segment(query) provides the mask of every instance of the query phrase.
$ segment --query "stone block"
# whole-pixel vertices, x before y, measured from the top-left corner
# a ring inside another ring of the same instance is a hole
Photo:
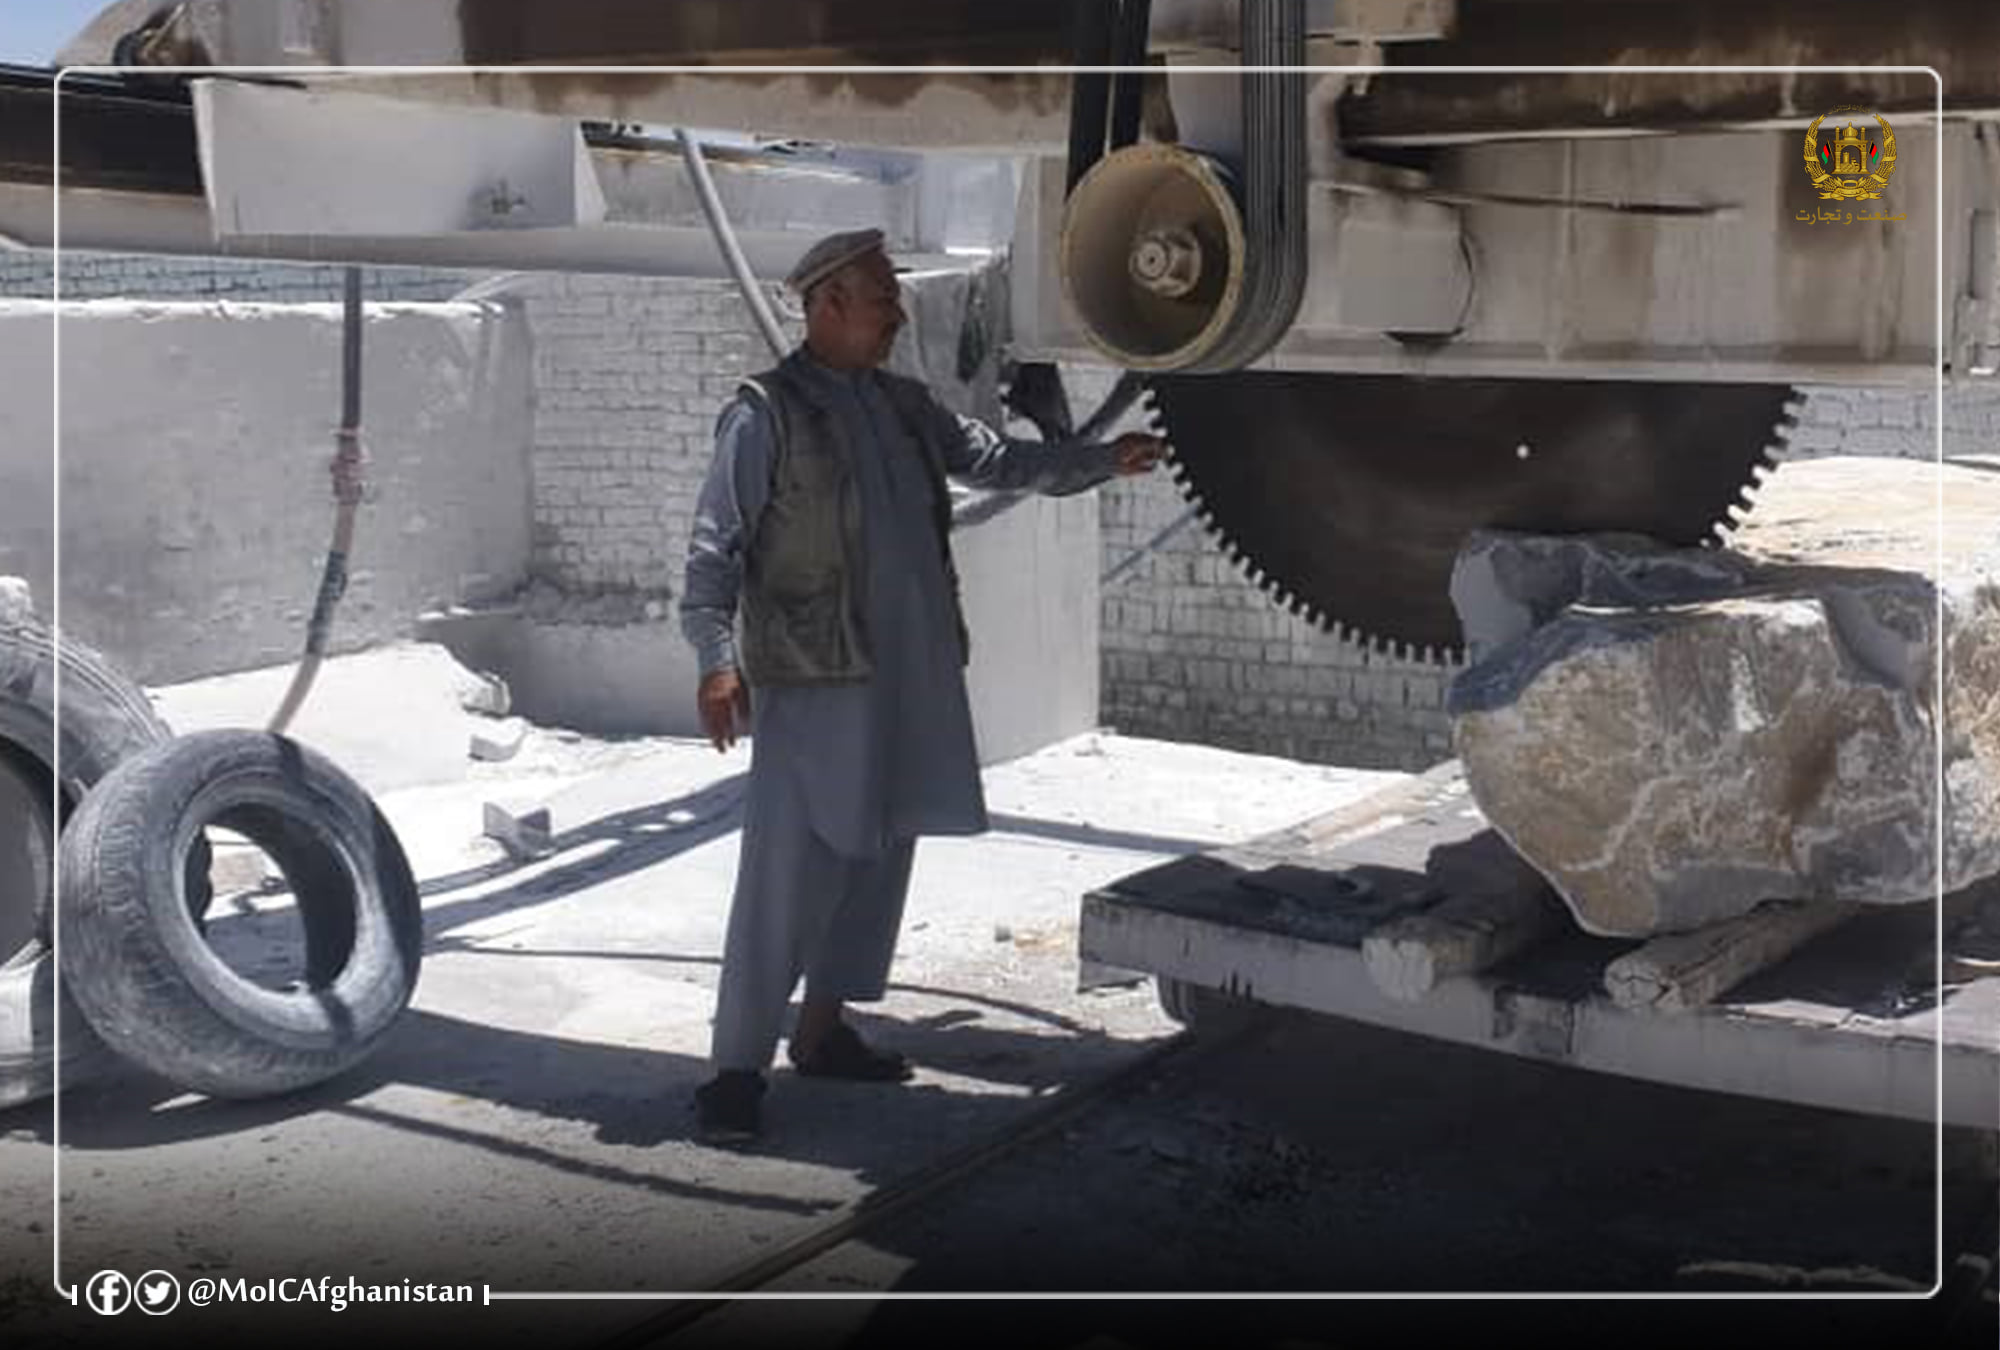
[[[509,717],[499,721],[489,728],[481,728],[474,731],[469,740],[469,754],[472,759],[484,762],[501,762],[514,758],[522,748],[528,733],[528,724],[521,719]]]
[[[1789,464],[1775,474],[1732,550],[1675,550],[1630,536],[1560,537],[1481,534],[1461,553],[1452,592],[1477,660],[1454,680],[1447,702],[1472,791],[1490,821],[1553,882],[1583,927],[1599,934],[1647,937],[1741,917],[1766,900],[1914,904],[2000,872],[2000,479],[1971,470],[1944,469],[1950,511],[1940,540],[1935,509],[1938,469],[1923,463],[1853,459]],[[1944,856],[1934,847],[1942,811]]]

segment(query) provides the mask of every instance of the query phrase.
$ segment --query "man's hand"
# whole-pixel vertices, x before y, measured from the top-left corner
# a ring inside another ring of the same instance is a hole
[[[1164,454],[1166,445],[1162,438],[1150,434],[1133,432],[1120,436],[1113,446],[1116,457],[1116,472],[1122,476],[1132,476],[1152,471]]]
[[[702,677],[697,694],[698,711],[704,732],[719,752],[726,752],[740,735],[749,731],[750,705],[749,690],[734,668],[722,668]]]

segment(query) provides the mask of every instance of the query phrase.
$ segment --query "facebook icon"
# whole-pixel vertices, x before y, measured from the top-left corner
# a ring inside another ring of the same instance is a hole
[[[119,1272],[106,1270],[95,1274],[85,1285],[85,1300],[93,1310],[102,1315],[114,1315],[123,1311],[129,1306],[132,1296],[131,1282]]]

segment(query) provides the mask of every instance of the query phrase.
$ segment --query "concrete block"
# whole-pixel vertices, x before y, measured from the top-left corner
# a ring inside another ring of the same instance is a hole
[[[519,718],[508,717],[489,728],[476,729],[470,737],[469,752],[471,758],[485,762],[500,762],[512,759],[518,754],[528,734],[528,724]]]
[[[551,812],[545,806],[517,814],[495,803],[487,802],[482,805],[482,834],[499,842],[509,855],[518,861],[526,861],[549,856],[553,851],[553,833]]]
[[[476,671],[472,673],[475,683],[471,684],[460,697],[460,706],[464,711],[498,717],[506,717],[511,709],[511,695],[507,682],[499,676],[485,671]]]

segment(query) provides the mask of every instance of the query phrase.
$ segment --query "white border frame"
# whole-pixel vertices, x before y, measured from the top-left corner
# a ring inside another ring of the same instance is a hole
[[[1944,820],[1943,702],[1934,721],[1935,815],[1934,861],[1939,889],[1933,921],[1939,1003],[1934,1005],[1934,1285],[1923,1292],[1533,1292],[1429,1293],[1168,1291],[1084,1293],[1037,1291],[982,1292],[864,1291],[815,1293],[765,1290],[737,1292],[673,1291],[611,1293],[484,1290],[485,1301],[712,1301],[1189,1300],[1404,1300],[1412,1298],[1539,1300],[1920,1300],[1935,1297],[1946,1283],[1943,1229],[1943,1033],[1942,1012]],[[1934,171],[1936,178],[1934,448],[1938,579],[1934,680],[1941,701],[1946,686],[1943,636],[1944,418],[1944,88],[1941,74],[1930,65],[1440,65],[1416,67],[1373,64],[1348,66],[1176,66],[1178,73],[1495,74],[1827,74],[1863,72],[1930,75],[1936,85]],[[742,74],[775,75],[854,74],[1008,74],[1115,73],[1152,67],[985,65],[758,65],[724,66],[431,65],[385,66],[224,65],[147,67],[153,74],[295,76],[304,72],[382,76]],[[52,635],[61,641],[61,350],[62,80],[72,73],[130,75],[132,67],[60,66],[54,80],[52,303]],[[51,1278],[57,1293],[76,1306],[82,1287],[63,1284],[61,1257],[62,1098],[60,1016],[53,1023]],[[58,731],[52,762],[52,806],[60,806],[61,742]],[[61,669],[57,661],[52,684],[54,715],[60,727]],[[59,951],[60,905],[51,905],[51,948]],[[52,855],[52,891],[60,894],[60,849]],[[62,1006],[62,973],[57,961],[54,982],[56,1007]]]

